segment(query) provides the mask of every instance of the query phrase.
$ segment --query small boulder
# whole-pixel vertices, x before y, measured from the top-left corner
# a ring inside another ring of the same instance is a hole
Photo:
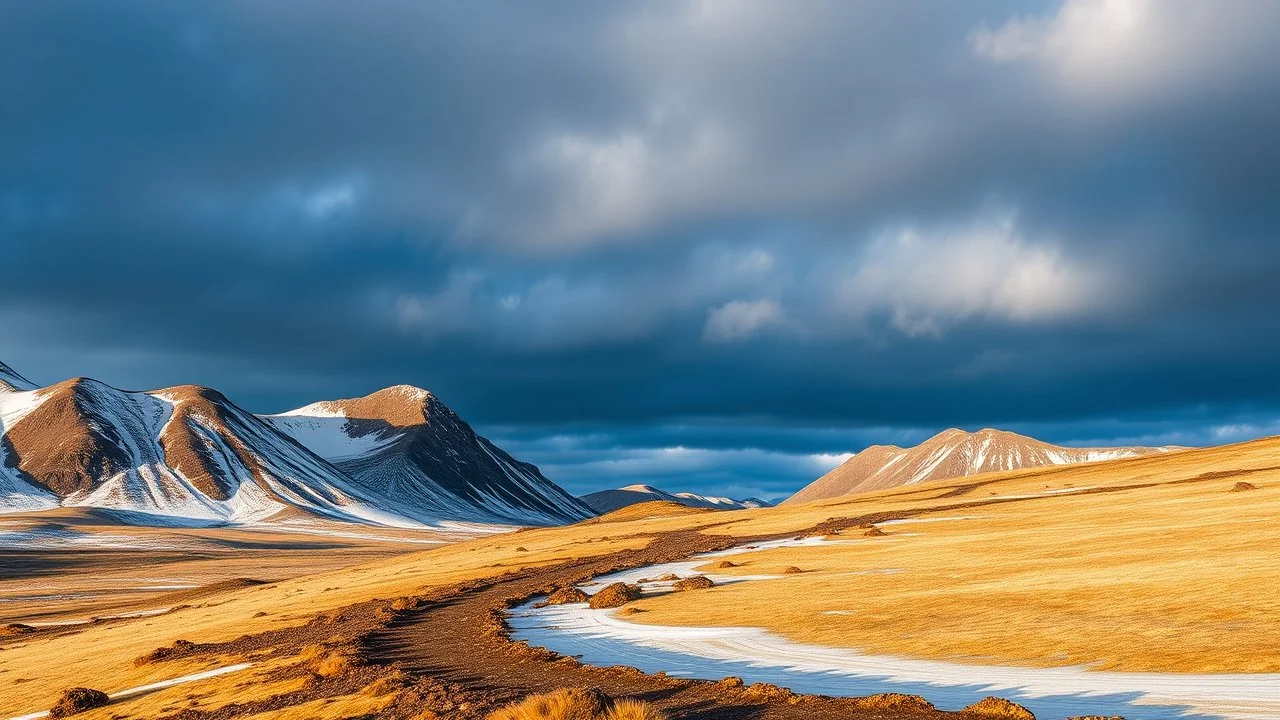
[[[679,580],[679,576],[673,573],[666,573],[654,579],[655,582],[671,582]]]
[[[789,566],[783,569],[782,573],[786,575],[796,574],[800,574],[804,572],[803,570],[798,567],[794,566]]]
[[[980,701],[965,708],[960,713],[987,718],[998,718],[1004,720],[1036,720],[1034,714],[1024,707],[1002,698],[988,696]]]
[[[671,587],[677,591],[686,591],[704,589],[710,588],[715,586],[715,582],[704,576],[694,576],[677,581]]]
[[[581,590],[575,587],[571,586],[556,590],[547,597],[544,605],[558,605],[584,603],[589,601],[589,596]]]
[[[726,569],[736,567],[738,565],[728,560],[722,560],[715,563],[711,566],[714,569]]]
[[[107,705],[110,700],[108,695],[104,692],[96,689],[81,687],[75,687],[65,691],[49,712],[49,718],[63,718]]]
[[[1237,483],[1232,487],[1231,492],[1241,492],[1255,490],[1259,488],[1251,483],[1242,481]]]
[[[877,527],[874,526],[864,532],[864,536],[869,537],[879,537],[887,535],[884,531]]]
[[[589,599],[589,608],[596,609],[616,608],[641,597],[641,592],[638,586],[617,582],[604,587]]]

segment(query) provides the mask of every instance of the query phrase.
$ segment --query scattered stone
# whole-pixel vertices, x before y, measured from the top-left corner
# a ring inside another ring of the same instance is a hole
[[[620,607],[626,603],[641,598],[641,592],[638,586],[618,582],[605,586],[589,599],[589,607],[593,609],[600,609]]]
[[[794,566],[789,566],[783,569],[782,573],[786,575],[796,574],[800,574],[804,572],[803,570],[798,567]]]
[[[572,604],[588,602],[590,598],[587,594],[575,587],[569,587],[561,588],[550,594],[545,602],[546,605],[557,605]]]
[[[728,560],[722,560],[712,565],[712,569],[726,569],[731,568],[739,566],[738,565]]]
[[[679,580],[681,578],[679,576],[673,573],[668,573],[658,577],[653,580],[656,582],[670,582]]]
[[[676,591],[686,591],[704,589],[710,588],[715,586],[715,582],[704,576],[693,576],[675,582],[671,587]]]
[[[879,537],[888,535],[884,531],[877,527],[873,526],[864,532],[864,536],[869,537]]]
[[[80,687],[75,687],[65,691],[59,700],[51,709],[49,713],[49,718],[63,718],[107,705],[110,700],[108,695],[104,692],[96,689]]]
[[[965,708],[960,713],[990,718],[998,718],[1008,720],[1036,720],[1034,714],[1024,707],[1002,698],[988,696],[980,701]]]
[[[526,548],[522,546],[519,546],[515,548],[516,553],[517,552],[528,552],[527,548]]]
[[[1233,492],[1238,492],[1249,491],[1259,489],[1254,484],[1242,481],[1236,483],[1231,490]]]

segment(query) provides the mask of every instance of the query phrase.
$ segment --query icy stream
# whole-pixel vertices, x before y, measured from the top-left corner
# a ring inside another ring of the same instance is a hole
[[[956,710],[989,695],[1002,696],[1030,708],[1040,720],[1055,720],[1080,715],[1122,716],[1130,720],[1172,720],[1176,718],[1227,720],[1274,720],[1280,717],[1280,674],[1189,674],[1092,671],[1084,667],[1041,668],[975,665],[863,654],[854,650],[796,643],[759,628],[709,628],[642,625],[625,621],[612,610],[591,610],[584,604],[533,608],[533,601],[513,610],[509,619],[514,637],[596,666],[629,665],[648,672],[662,671],[673,676],[713,680],[736,675],[749,683],[768,682],[800,692],[840,696],[862,696],[886,691],[922,695],[942,709]],[[819,544],[820,538],[762,544],[702,555],[688,561],[651,566],[603,576],[581,589],[589,594],[614,581],[634,582],[671,573],[684,577],[711,559],[772,547]],[[769,580],[776,576],[723,576],[707,573],[718,584]],[[647,595],[668,592],[670,583],[647,582],[642,585]],[[863,572],[895,572],[894,567]]]

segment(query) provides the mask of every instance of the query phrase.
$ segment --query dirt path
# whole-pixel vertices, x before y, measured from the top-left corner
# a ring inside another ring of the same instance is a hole
[[[1032,497],[975,500],[925,508],[834,518],[801,531],[759,536],[712,536],[691,530],[639,535],[652,539],[646,547],[517,571],[458,586],[433,589],[421,596],[369,601],[320,615],[307,625],[243,637],[230,643],[197,646],[175,655],[249,656],[252,652],[285,657],[318,645],[351,658],[351,668],[341,675],[318,677],[302,663],[280,676],[312,675],[306,687],[288,694],[208,711],[191,708],[166,716],[166,720],[225,720],[353,693],[369,693],[376,685],[397,693],[394,701],[368,720],[482,720],[492,710],[534,694],[565,687],[596,688],[614,698],[628,697],[651,702],[675,720],[929,720],[990,717],[936,710],[923,698],[902,695],[843,698],[793,694],[789,690],[765,684],[746,686],[732,678],[719,682],[680,679],[621,666],[598,668],[508,639],[505,611],[536,596],[616,571],[688,559],[695,554],[766,541],[824,534],[917,515],[1044,499]],[[1087,493],[1122,491],[1128,487],[1084,488]]]
[[[419,609],[403,613],[382,629],[369,634],[362,642],[362,654],[375,662],[394,664],[414,677],[428,677],[476,696],[474,710],[458,709],[446,717],[479,718],[490,708],[561,687],[594,687],[611,696],[642,699],[663,709],[674,720],[816,720],[827,718],[850,720],[961,718],[961,714],[931,710],[921,703],[911,711],[872,709],[867,702],[853,699],[794,695],[783,689],[765,685],[742,687],[740,683],[695,681],[646,674],[629,667],[596,668],[509,640],[502,619],[503,610],[536,595],[613,571],[685,559],[692,555],[775,538],[710,536],[692,532],[661,534],[646,548],[513,573],[476,587],[430,599]],[[803,532],[808,535],[892,519],[906,513],[883,514],[829,522]],[[396,709],[389,716],[402,717]]]

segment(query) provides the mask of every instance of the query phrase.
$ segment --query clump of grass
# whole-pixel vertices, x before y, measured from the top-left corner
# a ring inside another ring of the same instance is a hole
[[[328,679],[342,676],[353,669],[357,663],[355,658],[348,652],[340,650],[331,650],[322,645],[310,645],[304,648],[300,656],[303,662],[312,674],[314,679]]]
[[[540,695],[535,695],[491,713],[486,720],[666,720],[666,716],[649,704],[631,699],[624,699],[612,702],[597,690],[567,688]]]
[[[361,695],[372,697],[379,697],[391,694],[400,690],[409,684],[409,679],[407,675],[401,671],[395,670],[390,674],[375,681],[364,687],[360,692]]]
[[[394,610],[399,611],[418,609],[421,605],[420,599],[407,596],[403,596],[393,600],[390,607]]]

